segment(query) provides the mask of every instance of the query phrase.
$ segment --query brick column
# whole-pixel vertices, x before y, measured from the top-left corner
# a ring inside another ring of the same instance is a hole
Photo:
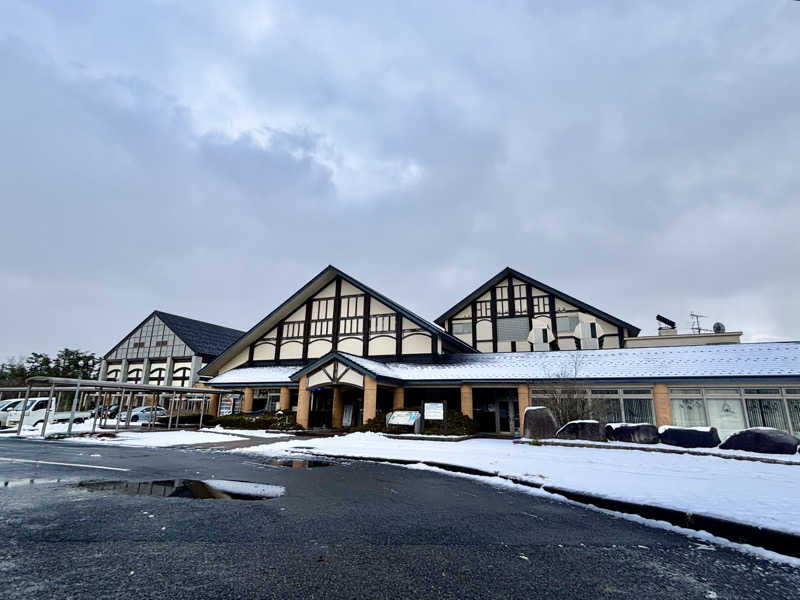
[[[241,408],[242,412],[252,412],[253,402],[254,393],[253,388],[245,387],[244,392]]]
[[[393,389],[393,410],[402,410],[404,407],[404,389],[401,385]]]
[[[461,411],[463,415],[468,416],[471,420],[473,417],[473,391],[471,385],[462,385],[460,389],[461,403]]]
[[[363,410],[363,421],[365,423],[372,419],[376,416],[377,408],[377,383],[375,379],[367,375],[364,375],[364,387]]]
[[[337,386],[333,388],[332,424],[333,428],[337,429],[342,427],[343,417],[343,401],[341,392],[341,388]]]
[[[518,403],[519,407],[520,429],[522,431],[524,424],[524,419],[525,409],[530,406],[530,386],[527,384],[519,384],[517,388]]]
[[[284,412],[288,412],[291,408],[290,395],[290,389],[287,387],[281,387],[280,390],[279,409]]]
[[[656,426],[660,426],[673,424],[668,388],[666,384],[662,383],[654,384],[653,393]]]
[[[308,428],[309,424],[310,408],[310,392],[307,387],[307,376],[303,375],[299,381],[298,401],[296,417],[297,423],[304,428]]]

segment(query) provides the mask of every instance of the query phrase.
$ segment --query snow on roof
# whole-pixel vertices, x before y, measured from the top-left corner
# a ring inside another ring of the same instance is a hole
[[[492,380],[559,379],[563,378],[592,379],[730,377],[800,376],[800,342],[776,342],[715,345],[571,351],[465,354],[450,354],[441,356],[442,362],[434,364],[389,362],[383,363],[353,355],[345,356],[377,376],[409,381],[458,380]]]
[[[351,354],[339,354],[379,378],[418,382],[433,381],[484,381],[554,379],[648,379],[667,378],[800,376],[800,342],[776,342],[673,347],[570,351],[468,354],[448,354],[439,356],[440,363],[381,362]],[[234,369],[212,379],[210,383],[220,385],[240,384],[291,383],[291,376],[304,368],[299,366],[269,366]]]
[[[208,383],[218,385],[269,383],[281,383],[288,384],[292,383],[290,375],[297,371],[300,367],[296,366],[268,366],[266,367],[251,367],[235,369],[225,372],[210,380]]]

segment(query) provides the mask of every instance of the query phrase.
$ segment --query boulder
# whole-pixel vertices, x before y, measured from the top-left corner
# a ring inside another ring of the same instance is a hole
[[[556,422],[551,412],[547,407],[538,406],[526,408],[524,415],[523,432],[523,437],[530,439],[545,439],[554,437],[557,429]]]
[[[627,442],[649,444],[654,444],[659,442],[659,436],[658,429],[653,425],[645,423],[631,424],[622,423],[618,424],[607,424],[605,430],[606,436],[609,441]]]
[[[720,439],[716,428],[712,427],[689,428],[670,426],[659,428],[660,441],[665,444],[687,448],[712,448],[720,445]]]
[[[558,430],[555,437],[559,439],[580,440],[599,441],[606,442],[606,433],[604,425],[598,421],[594,420],[576,420],[568,423]]]
[[[720,449],[743,450],[753,452],[777,454],[793,454],[797,452],[800,439],[784,431],[772,428],[756,427],[736,432],[727,438],[724,443],[720,445]]]

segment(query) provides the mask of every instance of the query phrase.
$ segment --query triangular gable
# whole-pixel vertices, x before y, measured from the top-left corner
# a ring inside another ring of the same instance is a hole
[[[333,266],[328,266],[319,273],[230,346],[201,371],[202,375],[217,375],[220,368],[239,358],[246,358],[245,354],[252,345],[264,341],[262,337],[269,333],[282,322],[301,311],[305,304],[333,284],[338,279],[347,283],[411,323],[427,336],[437,340],[436,348],[445,345],[453,351],[464,352],[474,352],[471,347],[434,324],[421,317]],[[305,361],[306,357],[294,356],[290,360]],[[275,345],[280,346],[281,341],[275,340]],[[287,360],[284,356],[274,360]]]
[[[609,322],[625,330],[629,337],[635,337],[640,332],[639,328],[586,303],[511,268],[507,267],[490,279],[434,320],[439,326],[444,326],[445,322],[468,306],[474,300],[482,296],[494,286],[508,277],[512,277],[527,283],[536,288],[599,318]]]
[[[147,325],[151,323],[163,325],[168,333],[174,336],[185,346],[186,352],[184,353],[178,352],[178,355],[182,354],[187,356],[192,354],[192,349],[187,343],[160,318],[157,311],[153,311],[116,344],[113,348],[104,355],[105,359],[110,360],[115,358],[114,355],[118,350],[123,348],[138,337],[137,334]],[[157,356],[159,353],[153,353],[148,343],[147,348],[143,347],[142,357],[148,357]],[[164,356],[172,356],[176,355],[174,352],[164,353]]]

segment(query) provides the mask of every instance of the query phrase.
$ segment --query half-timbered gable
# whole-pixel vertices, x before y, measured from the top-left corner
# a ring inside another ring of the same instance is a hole
[[[455,337],[481,352],[506,352],[619,348],[624,346],[624,338],[637,336],[640,330],[632,325],[510,268],[506,268],[446,312],[435,321]]]
[[[215,375],[239,367],[304,364],[334,352],[387,360],[402,357],[428,357],[445,352],[459,352],[472,351],[469,345],[335,268],[329,266],[309,282],[254,327],[203,370],[202,375]]]
[[[155,311],[147,317],[105,355],[101,367],[101,379],[160,385],[190,386],[196,383],[199,370],[244,333],[241,331],[160,311]]]

